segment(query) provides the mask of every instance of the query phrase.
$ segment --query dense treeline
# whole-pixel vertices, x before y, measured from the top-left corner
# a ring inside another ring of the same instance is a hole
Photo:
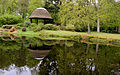
[[[23,18],[26,18],[26,16],[29,16],[33,10],[39,7],[42,7],[44,4],[42,0],[0,0],[0,14],[2,15],[3,14],[7,14],[5,13],[9,14],[13,14],[22,15]]]
[[[115,0],[0,0],[0,16],[2,16],[4,14],[21,15],[21,16],[25,22],[27,20],[30,20],[28,19],[33,10],[37,8],[42,7],[46,8],[50,13],[51,14],[53,19],[53,23],[60,25],[64,28],[64,27],[69,30],[82,31],[88,31],[89,34],[91,30],[94,31],[101,32],[99,31],[106,32],[119,32],[120,34],[120,4],[119,0],[117,3]]]
[[[79,29],[83,29],[82,27],[86,26],[87,24],[88,28],[88,32],[90,33],[90,28],[93,28],[91,29],[96,30],[97,27],[97,32],[100,32],[100,26],[102,30],[110,32],[116,32],[119,31],[120,28],[119,27],[120,21],[119,16],[120,8],[119,6],[120,2],[117,2],[113,0],[75,0],[77,1],[71,0],[62,0],[62,4],[60,5],[59,16],[60,20],[63,25],[74,25]],[[117,28],[116,31],[115,30],[115,28]],[[81,31],[83,30],[78,30]],[[112,30],[110,31],[107,30]]]

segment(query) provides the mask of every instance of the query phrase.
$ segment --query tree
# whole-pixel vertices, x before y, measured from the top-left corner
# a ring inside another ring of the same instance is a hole
[[[81,10],[85,13],[81,13],[85,15],[81,18],[83,22],[84,23],[89,26],[88,27],[87,30],[88,28],[88,33],[90,33],[90,24],[93,24],[95,20],[95,9],[93,5],[92,5],[94,1],[95,0],[92,0],[88,1],[90,0],[86,0],[82,2],[84,2],[83,10]]]
[[[59,6],[61,3],[61,1],[59,0],[45,0],[45,4],[44,7],[48,10],[51,15],[53,19],[53,23],[59,24],[58,15],[59,10]]]
[[[30,2],[28,7],[29,11],[28,9],[29,13],[30,14],[37,8],[43,7],[44,5],[44,4],[43,0],[30,0]]]
[[[92,4],[93,0],[88,1],[90,0],[83,0],[71,1],[73,2],[66,0],[68,1],[64,1],[60,7],[59,13],[59,17],[62,25],[72,25],[70,24],[75,25],[83,25],[81,26],[86,25],[88,25],[88,33],[90,33],[90,23],[91,25],[94,21],[95,15],[95,11],[94,13],[95,10],[93,5]]]
[[[8,12],[9,14],[13,14],[17,11],[16,6],[17,8],[17,0],[10,0],[9,3],[8,8]]]
[[[7,13],[7,10],[9,1],[5,0],[0,0],[0,10],[1,14]]]
[[[115,20],[113,20],[115,24],[113,25],[117,26],[117,30],[119,34],[120,32],[120,9],[119,5],[120,7],[120,2],[115,2],[114,5],[113,10],[114,8],[114,12],[112,16],[112,18]],[[113,18],[113,16],[114,16],[114,17]]]
[[[96,14],[97,18],[97,32],[100,32],[100,21],[104,21],[103,22],[107,20],[109,17],[110,19],[110,15],[109,11],[111,8],[111,7],[113,0],[98,0],[94,3],[95,5],[94,6],[96,7],[96,11],[97,15]]]
[[[18,0],[18,14],[19,12],[21,16],[22,14],[22,18],[25,19],[28,12],[29,0]]]

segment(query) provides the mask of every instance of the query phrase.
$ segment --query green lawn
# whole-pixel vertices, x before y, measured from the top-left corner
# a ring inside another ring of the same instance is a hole
[[[94,36],[100,38],[112,39],[116,39],[120,40],[120,34],[116,34],[106,33],[101,33],[93,32],[92,31],[91,36]]]
[[[79,36],[87,36],[96,38],[105,39],[115,39],[120,40],[120,34],[115,34],[107,33],[103,33],[91,32],[91,34],[89,34],[86,32],[78,32],[64,31],[59,31],[47,30],[43,30],[39,32],[28,31],[26,32],[19,31],[18,33],[7,33],[10,34],[16,34],[21,36],[25,36],[36,37],[42,37],[46,38],[50,37],[59,38],[67,38]]]
[[[87,36],[99,38],[108,39],[116,39],[120,40],[120,34],[117,34],[105,33],[91,32],[91,34],[89,34],[86,32],[78,32],[64,31],[54,31],[48,30],[44,30],[39,33],[42,33],[46,35],[53,35],[62,37],[63,36],[67,36],[65,37],[69,36],[67,37],[72,36],[78,36],[76,35],[80,36],[78,35],[83,36]]]

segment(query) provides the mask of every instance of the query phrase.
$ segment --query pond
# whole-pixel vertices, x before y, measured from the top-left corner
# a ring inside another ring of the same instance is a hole
[[[24,37],[19,37],[15,38],[15,36],[11,35],[7,36],[2,36],[0,39],[0,75],[120,75],[120,47],[107,45],[94,44],[90,44],[79,42],[64,40],[42,40],[39,38]]]

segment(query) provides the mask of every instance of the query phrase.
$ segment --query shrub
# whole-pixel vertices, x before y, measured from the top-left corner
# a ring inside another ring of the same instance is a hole
[[[75,25],[75,31],[81,31],[82,30],[82,26],[80,25]]]
[[[65,26],[61,26],[60,29],[61,30],[65,30]]]
[[[38,24],[38,25],[34,23],[33,22],[30,26],[30,30],[34,31],[35,32],[40,31],[42,27],[42,23]]]
[[[37,24],[36,23],[32,23],[29,27],[30,30],[34,30],[36,28]]]
[[[15,28],[17,29],[21,29],[21,27],[16,25]]]
[[[21,16],[17,15],[3,14],[5,15],[0,16],[0,25],[10,24],[14,24],[21,23],[23,21]]]
[[[45,25],[43,23],[39,23],[38,26],[40,26],[41,28]]]
[[[61,27],[51,24],[47,24],[43,26],[42,29],[49,30],[59,30],[60,28]]]
[[[25,25],[22,23],[18,23],[17,26],[23,27]]]
[[[67,25],[65,28],[65,29],[70,31],[74,31],[75,29],[74,25]]]
[[[29,26],[32,27],[33,27],[37,25],[36,23],[33,23]]]
[[[41,27],[40,26],[36,26],[33,31],[36,32],[41,30]]]
[[[17,26],[23,27],[25,25],[22,23],[18,23]]]
[[[23,23],[19,23],[15,25],[16,30],[17,29],[21,29],[24,25]]]
[[[31,22],[29,21],[25,21],[24,24],[25,27],[27,27],[31,25]]]

